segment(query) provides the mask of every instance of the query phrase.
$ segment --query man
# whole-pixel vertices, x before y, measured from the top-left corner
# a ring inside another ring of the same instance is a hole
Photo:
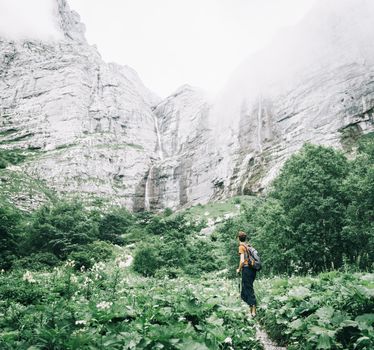
[[[256,270],[254,269],[254,265],[255,261],[250,252],[250,246],[246,244],[246,239],[247,237],[245,232],[239,231],[238,235],[239,245],[239,256],[240,254],[239,268],[237,269],[237,273],[242,272],[242,283],[241,296],[242,300],[248,304],[250,308],[250,313],[252,317],[256,317],[256,298],[254,292],[253,284],[256,277]]]

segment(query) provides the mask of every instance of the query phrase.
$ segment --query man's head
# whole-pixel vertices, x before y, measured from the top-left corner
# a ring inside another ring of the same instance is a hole
[[[238,236],[239,241],[241,242],[245,242],[247,237],[246,233],[243,231],[239,231]]]

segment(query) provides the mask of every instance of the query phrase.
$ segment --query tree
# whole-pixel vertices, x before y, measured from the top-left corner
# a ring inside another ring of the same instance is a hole
[[[355,263],[362,268],[371,267],[374,262],[374,139],[373,134],[369,134],[360,141],[358,151],[359,152],[355,160],[350,163],[350,172],[344,183],[343,188],[348,200],[347,212],[344,222],[343,232],[345,246],[344,248],[347,256],[350,262]]]
[[[326,268],[341,266],[344,253],[342,242],[343,238],[341,233],[344,222],[345,210],[347,202],[342,187],[342,183],[348,172],[348,161],[342,153],[331,148],[306,144],[299,153],[293,155],[285,164],[279,176],[274,182],[270,196],[278,200],[286,215],[291,234],[289,243],[294,246],[295,256],[299,259],[301,271],[319,271]]]

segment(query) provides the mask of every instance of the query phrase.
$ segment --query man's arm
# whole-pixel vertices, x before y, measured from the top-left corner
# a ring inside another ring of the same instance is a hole
[[[242,253],[241,252],[240,257],[239,266],[237,270],[237,272],[238,274],[241,270],[243,266],[244,262],[244,254]]]

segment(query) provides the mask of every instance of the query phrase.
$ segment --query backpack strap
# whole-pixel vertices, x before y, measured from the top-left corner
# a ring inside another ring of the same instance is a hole
[[[253,267],[255,263],[255,260],[252,255],[250,249],[247,245],[247,244],[244,243],[242,244],[245,249],[247,257],[248,263],[249,266]]]

